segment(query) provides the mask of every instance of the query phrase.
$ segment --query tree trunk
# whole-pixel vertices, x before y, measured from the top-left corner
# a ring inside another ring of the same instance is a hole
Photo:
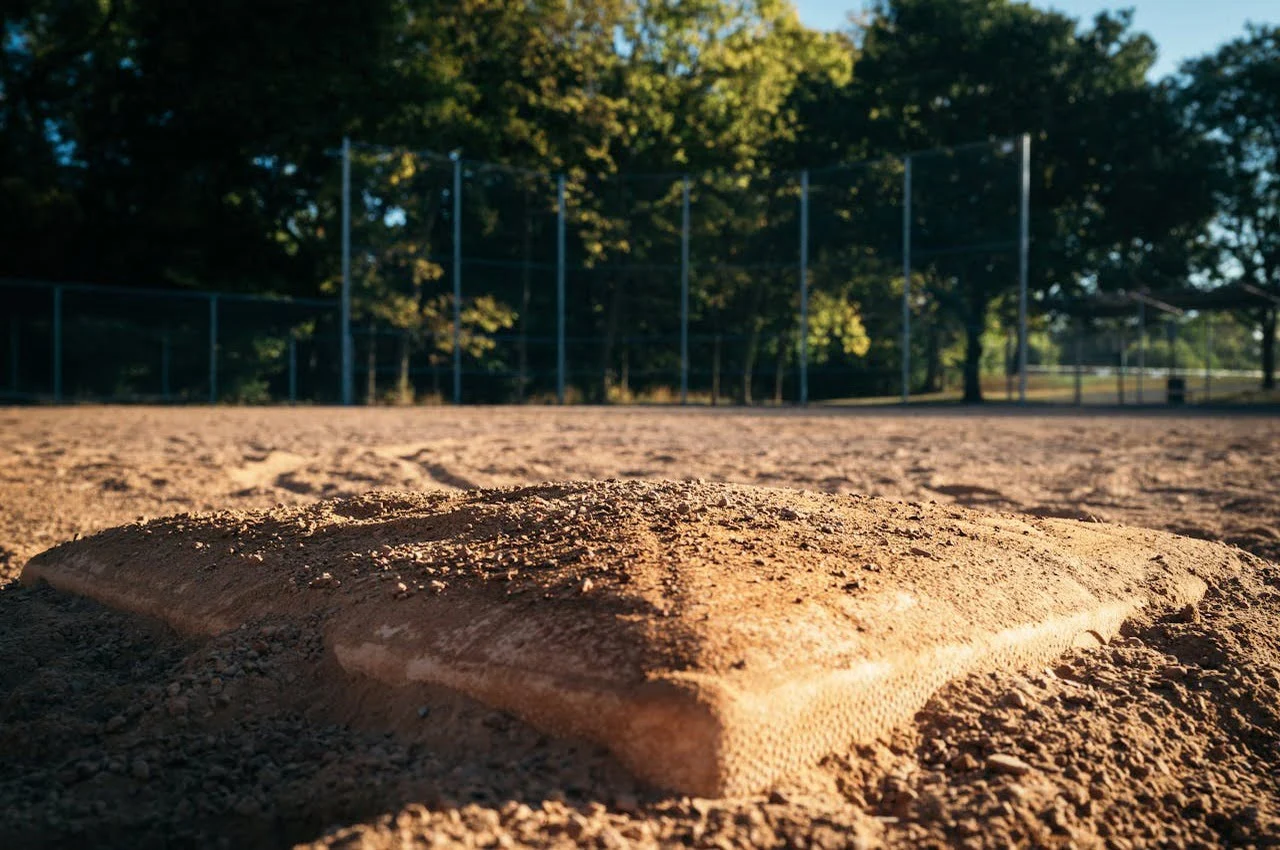
[[[965,403],[981,403],[983,399],[980,380],[981,376],[981,360],[983,351],[982,334],[984,325],[983,316],[973,315],[967,324],[966,333],[966,345],[964,367],[964,388],[963,399]]]
[[[742,379],[741,404],[750,405],[753,401],[752,385],[755,362],[758,353],[759,339],[762,328],[761,309],[764,296],[764,286],[758,282],[753,291],[749,315],[750,328],[744,353]]]
[[[1261,353],[1263,378],[1261,387],[1266,390],[1271,390],[1275,388],[1275,384],[1277,311],[1274,307],[1263,311],[1261,326],[1262,325]]]
[[[748,405],[753,404],[752,391],[753,376],[755,361],[757,355],[760,331],[759,322],[755,320],[751,327],[744,352],[741,395],[741,404]]]
[[[718,333],[714,337],[713,348],[712,371],[711,405],[717,407],[720,394],[720,377],[721,355],[721,337]]]
[[[775,404],[781,406],[783,402],[783,391],[786,360],[789,352],[786,334],[779,337],[778,346],[778,355],[776,364],[774,394],[774,400]]]
[[[397,390],[399,404],[412,404],[414,399],[414,391],[410,381],[410,355],[411,349],[410,336],[409,332],[402,332],[401,340]]]
[[[629,371],[629,346],[624,344],[622,348],[621,359],[620,386],[620,398],[625,403],[630,402]]]
[[[598,403],[607,403],[609,398],[610,378],[611,372],[610,368],[616,340],[618,320],[621,308],[622,288],[618,281],[614,281],[609,296],[610,302],[607,315],[601,351],[600,372],[601,377],[599,389]]]
[[[926,364],[926,372],[922,389],[925,392],[937,392],[943,389],[942,383],[943,373],[941,358],[941,330],[936,320],[931,323],[926,340],[925,360]]]
[[[374,324],[370,321],[368,332],[367,363],[367,379],[366,404],[372,407],[376,402],[376,330]]]
[[[526,191],[525,200],[525,223],[522,242],[522,262],[521,266],[522,296],[520,314],[520,325],[518,345],[518,376],[517,400],[524,403],[529,383],[528,364],[528,319],[531,300],[531,261],[533,232],[529,198]]]

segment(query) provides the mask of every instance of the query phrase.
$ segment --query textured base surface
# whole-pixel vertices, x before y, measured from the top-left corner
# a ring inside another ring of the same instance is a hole
[[[1043,664],[1080,641],[1105,641],[1136,609],[1169,610],[1200,598],[1206,580],[1236,574],[1237,554],[1228,547],[1158,532],[1095,524],[981,513],[953,507],[719,485],[609,482],[554,484],[453,496],[387,493],[264,512],[183,516],[115,529],[50,550],[30,561],[23,576],[165,621],[182,631],[213,635],[265,617],[323,619],[326,643],[343,667],[388,683],[428,682],[453,688],[555,734],[585,737],[604,745],[638,776],[661,786],[704,796],[748,793],[851,742],[870,742],[916,711],[941,684],[966,673]]]

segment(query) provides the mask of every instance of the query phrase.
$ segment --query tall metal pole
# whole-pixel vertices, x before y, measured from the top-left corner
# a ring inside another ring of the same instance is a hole
[[[681,254],[681,278],[680,379],[680,404],[688,404],[689,353],[689,268],[690,246],[690,190],[689,177],[685,175],[682,182],[682,231]]]
[[[901,342],[902,386],[901,393],[903,404],[908,403],[910,394],[910,348],[911,342],[910,301],[912,260],[911,254],[912,214],[912,158],[908,155],[904,160],[903,210],[903,271],[904,279],[902,303],[902,338]]]
[[[217,294],[211,294],[209,298],[209,404],[216,404],[218,396],[218,298]]]
[[[1145,320],[1145,302],[1139,299],[1138,308],[1138,368],[1136,384],[1136,402],[1142,405],[1145,371],[1145,349],[1146,343]]]
[[[1030,134],[1023,133],[1020,140],[1020,187],[1019,244],[1019,402],[1025,404],[1027,388],[1028,344],[1028,287],[1030,235],[1029,230],[1030,200]]]
[[[809,172],[805,169],[801,174],[800,225],[800,257],[800,307],[799,348],[799,402],[803,406],[808,404],[808,373],[807,368],[809,323],[808,316],[808,278],[809,218]]]
[[[340,355],[342,374],[340,385],[342,405],[353,405],[354,346],[351,331],[351,161],[351,148],[350,139],[344,137],[342,159],[342,281],[340,325]]]
[[[557,182],[557,402],[561,405],[565,404],[566,383],[566,344],[565,340],[566,322],[566,288],[565,284],[566,266],[565,223],[566,216],[565,181],[564,175],[559,175]]]
[[[453,404],[461,404],[462,383],[461,318],[462,282],[462,229],[461,225],[462,207],[462,164],[460,155],[453,155],[454,168],[453,183],[453,291]]]
[[[55,286],[53,294],[53,392],[55,403],[60,403],[62,399],[63,384],[62,315],[62,286]]]

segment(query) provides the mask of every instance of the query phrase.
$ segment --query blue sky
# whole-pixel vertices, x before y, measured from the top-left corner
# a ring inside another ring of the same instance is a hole
[[[1133,7],[1135,11],[1134,23],[1136,28],[1152,36],[1160,47],[1160,59],[1153,72],[1157,77],[1175,71],[1181,60],[1205,53],[1243,32],[1245,21],[1280,25],[1280,0],[1120,0],[1116,2],[1100,2],[1096,0],[1034,0],[1033,5],[1057,10],[1086,21],[1102,10]],[[843,28],[849,11],[863,9],[864,0],[794,0],[803,21],[810,26],[825,29]]]

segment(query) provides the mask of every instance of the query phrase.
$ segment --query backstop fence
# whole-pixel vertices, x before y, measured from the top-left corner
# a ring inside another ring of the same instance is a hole
[[[0,332],[6,340],[0,353],[0,398],[13,401],[203,403],[233,402],[248,403],[297,400],[337,403],[340,399],[339,310],[335,299],[276,299],[229,293],[173,291],[0,279],[0,301],[4,306]]]
[[[1025,299],[1036,259],[1029,240],[1029,142],[1023,137],[818,169],[749,173],[551,174],[396,147],[343,143],[341,208],[323,230],[334,245],[332,266],[319,287],[333,298],[299,299],[1,280],[0,399],[209,402],[613,402],[762,403],[955,397],[966,380],[989,398],[1112,403],[1221,399],[1258,384],[1259,338],[1244,313],[1173,308],[1149,298],[1098,311]],[[311,203],[300,214],[325,216],[328,206]]]
[[[995,320],[1016,328],[1018,284],[1025,279],[1026,190],[1021,180],[1024,145],[1005,140],[819,169],[752,173],[552,174],[496,166],[436,153],[370,145],[344,147],[347,222],[342,280],[349,289],[353,319],[352,394],[370,399],[430,395],[453,401],[565,401],[798,402],[943,390],[959,376],[955,350],[972,289],[985,288]]]

